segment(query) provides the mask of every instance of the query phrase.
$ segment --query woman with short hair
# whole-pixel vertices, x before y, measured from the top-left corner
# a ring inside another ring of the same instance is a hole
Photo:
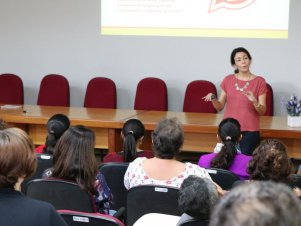
[[[0,201],[1,225],[15,225],[30,226],[34,225],[53,226],[68,226],[57,213],[53,206],[48,203],[32,199],[23,195],[20,191],[20,186],[24,179],[30,177],[35,172],[37,163],[34,151],[34,146],[28,135],[20,129],[16,128],[7,128],[9,129],[0,130]]]
[[[157,125],[152,135],[153,148],[155,157],[148,159],[144,157],[136,158],[129,166],[125,174],[124,181],[125,187],[129,189],[136,186],[149,184],[156,185],[173,186],[179,189],[184,179],[191,175],[196,175],[202,177],[211,178],[205,169],[190,163],[183,163],[176,160],[175,158],[183,144],[184,138],[184,133],[179,121],[175,118],[172,119],[162,119]]]

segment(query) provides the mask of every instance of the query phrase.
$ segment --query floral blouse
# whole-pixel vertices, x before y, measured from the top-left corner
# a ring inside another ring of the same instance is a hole
[[[211,179],[208,173],[205,169],[200,167],[197,165],[188,162],[187,161],[185,170],[178,175],[178,176],[171,178],[167,180],[159,180],[149,177],[145,172],[142,165],[143,161],[147,158],[144,157],[140,157],[142,158],[137,158],[131,163],[130,164],[125,174],[124,180],[124,184],[127,189],[129,189],[136,186],[143,185],[155,185],[170,186],[178,188],[180,188],[181,185],[184,179],[191,175],[194,175]]]

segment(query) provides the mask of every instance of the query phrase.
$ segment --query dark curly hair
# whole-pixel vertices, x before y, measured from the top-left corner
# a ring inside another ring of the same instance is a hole
[[[287,154],[286,150],[286,146],[280,141],[276,139],[267,139],[262,142],[254,151],[252,160],[249,162],[248,171],[251,180],[271,180],[277,182],[282,182],[287,184],[291,184],[289,177],[291,173],[291,167],[290,160]]]
[[[227,170],[232,164],[237,153],[237,151],[236,146],[240,139],[241,135],[240,125],[238,121],[236,119],[232,118],[226,118],[220,122],[218,129],[218,135],[221,140],[223,144],[223,146],[221,150],[211,162],[211,167],[225,169]]]

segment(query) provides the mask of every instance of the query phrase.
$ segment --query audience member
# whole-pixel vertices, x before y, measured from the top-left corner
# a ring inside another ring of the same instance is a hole
[[[286,147],[282,142],[276,139],[267,139],[262,142],[255,150],[253,154],[253,158],[250,162],[248,167],[248,171],[250,175],[250,180],[271,180],[277,182],[281,182],[286,184],[292,187],[292,180],[290,176],[292,172],[292,168],[290,160],[287,154]],[[294,187],[293,189],[296,195],[301,196],[300,188]]]
[[[136,186],[150,184],[168,186],[173,186],[179,189],[184,179],[191,175],[196,175],[202,177],[211,178],[205,169],[190,163],[183,163],[176,160],[175,158],[183,144],[184,138],[183,130],[178,120],[174,118],[172,119],[164,119],[159,122],[152,135],[152,139],[155,157],[148,159],[144,157],[140,157],[131,162],[125,174],[124,181],[125,187],[129,189]]]
[[[100,213],[109,213],[112,202],[112,194],[106,183],[104,176],[97,171],[97,163],[94,152],[95,140],[95,133],[90,129],[80,125],[77,126],[71,127],[62,135],[54,149],[53,162],[53,168],[48,170],[44,174],[44,178],[52,177],[76,182],[82,188],[89,191],[94,196],[96,205]]]
[[[184,180],[180,188],[178,202],[180,207],[184,213],[181,217],[177,225],[181,225],[183,223],[194,219],[201,220],[205,220],[203,221],[209,220],[210,214],[213,208],[219,197],[217,189],[214,183],[210,180],[206,178],[202,178],[195,176],[191,175]]]
[[[250,175],[250,180],[271,180],[277,182],[282,182],[288,184],[290,183],[291,166],[289,158],[287,154],[286,147],[282,142],[276,139],[265,139],[255,150],[253,154],[253,158],[250,162],[248,167],[248,171]]]
[[[300,174],[301,176],[301,163],[298,168],[297,174]]]
[[[103,162],[131,162],[137,158],[138,157],[143,157],[152,158],[154,155],[152,151],[142,150],[139,149],[140,144],[141,144],[145,134],[145,130],[144,126],[140,120],[136,119],[131,119],[127,121],[126,121],[123,127],[121,132],[121,136],[123,140],[123,151],[119,152],[114,152],[107,154],[104,158]]]
[[[48,203],[32,199],[23,195],[20,191],[20,186],[23,180],[33,174],[37,165],[34,150],[34,146],[28,135],[23,131],[17,128],[9,128],[0,131],[0,202],[1,224],[6,226],[15,225],[30,226],[34,225],[53,226],[68,226],[57,213],[53,206]]]
[[[286,185],[269,181],[258,181],[251,183],[244,183],[239,186],[234,188],[222,198],[212,212],[209,226],[253,226],[257,225],[264,226],[300,226],[301,218],[301,209],[300,202]]]
[[[47,128],[48,136],[47,134],[45,145],[38,146],[35,150],[38,153],[43,153],[53,155],[53,151],[56,144],[58,140],[69,127],[70,125],[70,121],[68,117],[66,115],[62,114],[55,114],[48,120],[47,124]]]
[[[4,130],[4,129],[8,128],[8,126],[6,122],[1,119],[0,120],[0,130]]]
[[[201,156],[198,163],[199,166],[207,168],[219,168],[223,169],[228,170],[239,176],[241,180],[249,179],[249,175],[247,172],[247,168],[248,164],[252,157],[240,153],[237,149],[238,144],[242,137],[239,123],[236,119],[232,118],[226,118],[221,121],[218,128],[218,135],[217,133],[218,142],[222,143],[222,149],[217,153],[206,154]]]

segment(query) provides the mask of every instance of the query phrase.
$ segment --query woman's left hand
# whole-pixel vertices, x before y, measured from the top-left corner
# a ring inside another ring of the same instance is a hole
[[[256,99],[252,91],[247,91],[243,92],[244,96],[245,94],[247,98],[252,102],[256,101]]]

